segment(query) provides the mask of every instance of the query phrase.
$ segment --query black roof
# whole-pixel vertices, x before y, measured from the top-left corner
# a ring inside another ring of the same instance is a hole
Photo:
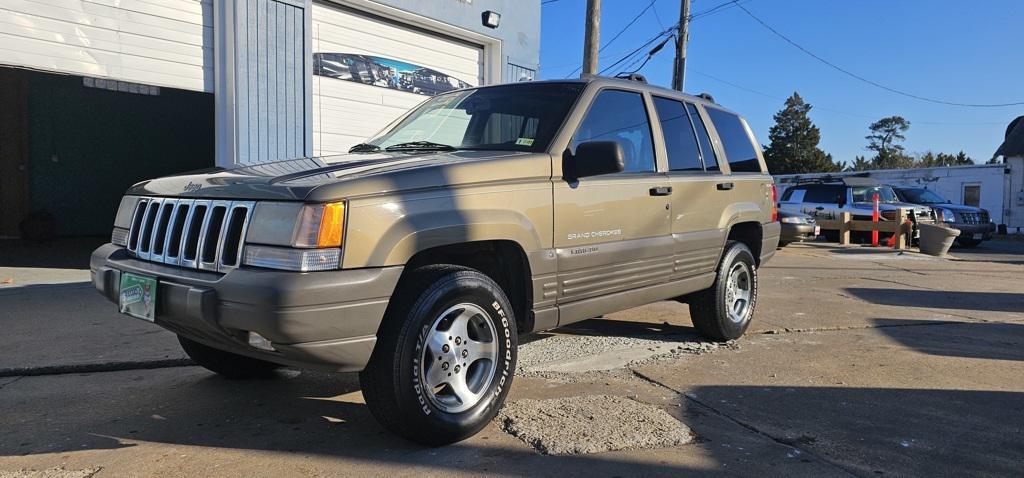
[[[994,155],[1007,157],[1018,156],[1024,156],[1024,116],[1020,116],[1013,120],[1007,127],[1004,141],[997,150]]]

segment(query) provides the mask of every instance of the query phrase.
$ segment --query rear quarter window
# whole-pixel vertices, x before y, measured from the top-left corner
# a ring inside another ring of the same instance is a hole
[[[713,108],[707,106],[706,110],[722,142],[726,157],[732,172],[737,173],[749,172],[754,173],[761,173],[762,169],[755,150],[753,141],[745,125],[737,115]]]

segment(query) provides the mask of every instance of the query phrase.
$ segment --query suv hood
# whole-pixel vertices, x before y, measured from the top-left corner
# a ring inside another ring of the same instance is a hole
[[[921,213],[930,213],[931,209],[930,207],[922,205],[899,202],[887,202],[879,204],[879,209],[882,211],[896,210],[901,208],[915,211]],[[853,203],[853,207],[860,209],[865,209],[869,210],[873,209],[873,203],[869,202],[858,202]]]
[[[215,168],[145,181],[130,187],[128,194],[173,197],[322,201],[416,189],[446,187],[464,184],[536,177],[551,177],[550,158],[547,154],[500,151],[456,151],[452,152],[387,152],[367,154],[351,154],[314,158],[305,158],[231,168]]]

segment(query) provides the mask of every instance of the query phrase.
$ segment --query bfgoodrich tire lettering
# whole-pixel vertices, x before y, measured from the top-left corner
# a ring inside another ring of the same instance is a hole
[[[718,267],[716,280],[710,288],[695,294],[689,299],[689,307],[693,324],[700,334],[709,339],[717,341],[733,340],[742,336],[752,320],[757,298],[757,270],[753,255],[747,246],[739,242],[729,241],[726,245],[722,258]]]
[[[490,421],[503,403],[514,376],[517,345],[517,330],[511,307],[503,291],[490,278],[476,270],[449,265],[423,267],[409,272],[393,295],[370,362],[360,376],[364,397],[371,412],[384,427],[410,440],[433,446],[449,444],[473,435]]]

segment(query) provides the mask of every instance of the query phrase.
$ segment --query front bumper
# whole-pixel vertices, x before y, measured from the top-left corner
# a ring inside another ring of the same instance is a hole
[[[780,241],[786,243],[807,241],[815,239],[817,235],[816,232],[817,224],[798,224],[782,223]]]
[[[943,223],[951,227],[960,230],[961,234],[957,237],[965,239],[974,239],[976,234],[981,234],[981,240],[991,240],[996,230],[996,226],[994,223],[978,224],[969,224]]]
[[[114,303],[118,303],[121,272],[128,272],[155,277],[158,281],[155,323],[175,333],[218,349],[282,364],[329,371],[359,371],[366,365],[375,344],[377,331],[403,268],[395,267],[304,273],[242,267],[223,274],[186,269],[138,260],[130,256],[124,248],[107,243],[93,252],[90,263],[93,283],[97,290]],[[248,346],[247,336],[251,330],[272,342],[275,351],[265,351]]]

